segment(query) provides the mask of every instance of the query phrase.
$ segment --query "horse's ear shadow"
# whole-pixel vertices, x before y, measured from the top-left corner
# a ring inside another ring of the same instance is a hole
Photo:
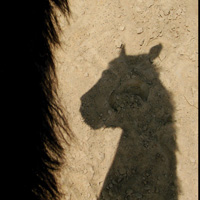
[[[162,44],[157,44],[159,45],[154,46],[150,49],[149,54],[150,58],[153,60],[158,57],[163,47]]]
[[[125,44],[123,44],[121,48],[120,57],[122,57],[126,55],[126,53]]]

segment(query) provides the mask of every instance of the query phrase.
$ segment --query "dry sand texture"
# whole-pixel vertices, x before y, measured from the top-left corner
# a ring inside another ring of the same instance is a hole
[[[198,48],[197,0],[104,0],[70,0],[72,15],[69,25],[61,15],[60,20],[63,31],[61,35],[62,47],[57,49],[55,53],[59,83],[59,92],[68,117],[70,126],[76,138],[76,142],[72,142],[71,147],[66,149],[66,162],[60,175],[61,186],[66,194],[63,200],[153,200],[197,200],[197,184],[198,154],[197,150],[198,144],[197,140],[198,136],[197,116],[198,110]]]

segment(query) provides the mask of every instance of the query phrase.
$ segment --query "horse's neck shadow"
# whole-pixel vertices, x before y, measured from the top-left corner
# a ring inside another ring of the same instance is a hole
[[[81,106],[80,111],[86,123],[94,129],[98,129],[102,127],[111,128],[120,127],[123,131],[115,157],[105,180],[99,199],[123,199],[127,198],[134,199],[144,196],[148,199],[177,199],[177,186],[175,149],[176,151],[175,131],[173,124],[173,106],[170,94],[164,87],[159,79],[159,75],[153,62],[154,59],[158,57],[162,47],[162,44],[152,47],[149,53],[135,56],[127,56],[123,46],[120,56],[109,63],[109,68],[103,72],[100,80],[85,94],[81,98]],[[127,190],[133,191],[127,194]]]

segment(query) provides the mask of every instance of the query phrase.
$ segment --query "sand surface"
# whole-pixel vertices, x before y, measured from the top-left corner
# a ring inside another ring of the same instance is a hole
[[[197,200],[198,196],[197,186],[198,182],[198,99],[198,33],[198,4],[197,0],[100,0],[70,0],[72,14],[69,25],[61,15],[59,19],[63,32],[60,36],[63,47],[56,49],[55,54],[59,84],[59,93],[69,121],[70,126],[77,140],[72,142],[70,148],[66,148],[66,161],[60,174],[61,187],[66,194],[62,200],[178,200]]]

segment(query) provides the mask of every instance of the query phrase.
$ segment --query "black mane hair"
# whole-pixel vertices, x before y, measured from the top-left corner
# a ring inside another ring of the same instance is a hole
[[[70,11],[67,0],[35,0],[31,1],[23,1],[12,3],[8,1],[7,7],[12,15],[11,21],[7,20],[4,27],[7,48],[4,50],[8,58],[1,69],[2,102],[2,106],[7,109],[3,112],[2,130],[6,130],[6,146],[8,153],[5,159],[5,167],[8,172],[9,177],[5,182],[6,188],[14,193],[15,199],[26,200],[56,200],[60,199],[61,195],[55,175],[55,172],[60,169],[63,159],[63,148],[60,142],[64,140],[63,132],[70,137],[68,124],[65,115],[62,111],[57,93],[57,82],[53,52],[52,49],[60,44],[58,32],[60,29],[55,9],[56,8],[62,12],[66,17],[70,15]],[[6,193],[5,199],[9,199],[10,193]]]

